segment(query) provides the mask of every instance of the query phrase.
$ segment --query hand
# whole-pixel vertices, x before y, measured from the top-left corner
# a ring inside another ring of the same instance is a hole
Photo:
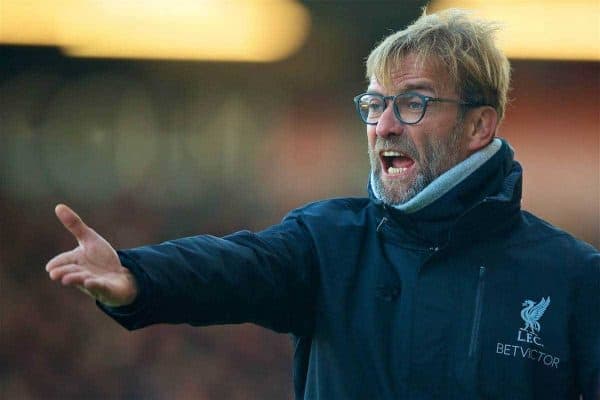
[[[135,279],[129,270],[122,266],[115,250],[105,239],[85,224],[77,214],[67,206],[60,204],[54,209],[59,221],[74,235],[79,245],[72,250],[58,255],[47,263],[46,270],[52,280],[60,280],[64,286],[75,286],[95,299],[108,306],[122,306],[132,303],[136,298],[138,291]]]

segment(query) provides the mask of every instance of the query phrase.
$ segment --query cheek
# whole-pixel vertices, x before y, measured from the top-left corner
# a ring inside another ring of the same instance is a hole
[[[373,148],[375,144],[377,136],[376,133],[376,127],[372,125],[368,125],[366,130],[369,148]]]
[[[427,153],[431,151],[431,148],[437,145],[446,143],[453,130],[453,125],[447,121],[443,120],[436,124],[429,123],[418,126],[418,131],[413,131],[411,138],[416,147],[420,153]]]

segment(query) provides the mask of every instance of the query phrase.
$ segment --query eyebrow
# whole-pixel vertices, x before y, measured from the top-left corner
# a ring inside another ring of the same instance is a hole
[[[404,92],[416,90],[426,90],[435,93],[435,90],[431,84],[426,83],[422,82],[417,82],[419,83],[410,83],[404,86],[403,85],[402,92]]]
[[[435,94],[436,92],[434,88],[431,84],[424,82],[419,82],[415,83],[409,83],[403,86],[401,90],[396,93],[406,93],[406,92],[422,90],[429,91]],[[381,94],[379,91],[372,89],[367,88],[367,93],[372,94]]]

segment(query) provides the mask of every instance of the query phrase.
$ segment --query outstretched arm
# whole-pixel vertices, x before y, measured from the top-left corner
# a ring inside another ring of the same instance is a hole
[[[67,206],[61,204],[56,206],[55,212],[59,220],[73,235],[79,244],[72,250],[58,255],[47,263],[46,270],[52,280],[59,281],[66,286],[75,286],[96,300],[108,306],[114,307],[131,304],[136,298],[138,291],[137,285],[134,277],[129,270],[123,267],[113,247],[101,236],[85,224],[77,214]]]
[[[138,290],[138,295],[131,307],[114,308],[100,307],[110,316],[127,329],[132,330],[159,323],[185,323],[197,326],[251,322],[279,332],[305,333],[310,331],[312,324],[312,304],[314,296],[316,260],[311,238],[300,216],[296,214],[287,217],[284,221],[261,232],[240,231],[221,238],[208,235],[199,235],[131,249],[120,250],[118,254],[121,264],[135,276]]]

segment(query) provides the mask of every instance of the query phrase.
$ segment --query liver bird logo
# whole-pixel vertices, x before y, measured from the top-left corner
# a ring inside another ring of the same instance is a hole
[[[550,303],[550,298],[549,296],[545,298],[543,297],[536,305],[535,301],[529,300],[525,300],[522,305],[524,307],[520,314],[525,323],[525,327],[523,329],[527,331],[528,330],[535,335],[541,328],[539,322],[538,322],[548,307]]]

